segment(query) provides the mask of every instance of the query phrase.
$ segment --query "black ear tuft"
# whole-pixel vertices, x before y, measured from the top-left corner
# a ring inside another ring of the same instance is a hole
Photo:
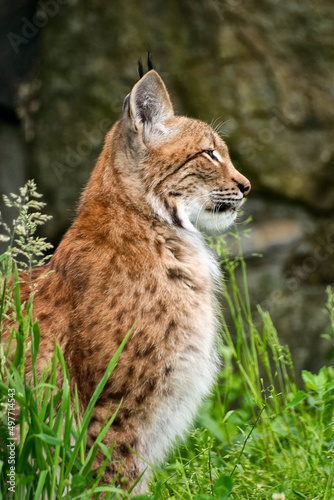
[[[138,60],[138,64],[137,71],[138,69],[139,78],[142,78],[144,74],[144,71],[142,61],[141,59]]]
[[[154,69],[153,63],[152,60],[152,56],[150,51],[148,51],[147,54],[147,61],[148,69],[149,71],[153,69]]]
[[[148,71],[153,70],[154,68],[152,60],[152,56],[150,51],[147,51],[147,63]],[[141,59],[139,59],[137,68],[140,80],[143,77],[144,73],[144,71],[143,64]]]

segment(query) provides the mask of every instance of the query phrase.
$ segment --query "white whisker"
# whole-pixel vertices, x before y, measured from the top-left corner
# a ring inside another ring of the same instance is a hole
[[[229,122],[232,120],[230,119],[224,121],[219,118],[221,117],[217,117],[211,122],[211,126],[216,133],[220,136],[223,137],[227,137],[228,135],[227,131],[224,130],[224,126]]]

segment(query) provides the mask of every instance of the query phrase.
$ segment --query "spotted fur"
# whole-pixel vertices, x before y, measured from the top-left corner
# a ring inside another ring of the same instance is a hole
[[[129,487],[148,466],[132,450],[154,466],[161,463],[177,436],[184,436],[202,399],[209,393],[218,371],[218,358],[215,345],[217,332],[216,306],[214,292],[219,282],[219,271],[215,260],[204,243],[198,228],[222,231],[232,223],[250,187],[249,181],[233,168],[225,143],[206,123],[175,115],[165,85],[153,69],[140,79],[124,102],[123,115],[107,135],[104,147],[81,199],[76,218],[47,266],[38,272],[45,277],[35,282],[34,313],[40,323],[41,341],[38,367],[39,373],[53,352],[53,339],[61,346],[70,374],[72,389],[77,386],[82,413],[86,407],[110,360],[131,327],[135,326],[116,367],[99,398],[89,426],[87,446],[91,447],[109,410],[114,411],[123,399],[121,408],[104,441],[107,446],[116,441],[111,461],[102,480],[110,483],[121,467],[120,477],[127,477]],[[145,491],[150,473],[145,473],[135,492]],[[94,465],[98,465],[104,458],[101,452]],[[22,295],[28,294],[28,286],[22,285]]]

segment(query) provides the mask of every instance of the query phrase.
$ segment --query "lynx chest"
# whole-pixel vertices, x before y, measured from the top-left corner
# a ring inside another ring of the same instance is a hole
[[[182,237],[170,237],[165,239],[162,260],[161,294],[167,299],[168,307],[164,319],[160,320],[156,326],[156,335],[158,339],[156,367],[161,373],[159,397],[152,401],[152,411],[142,430],[142,438],[145,442],[146,454],[154,464],[161,459],[177,436],[182,436],[192,420],[199,403],[209,393],[218,370],[219,365],[215,342],[217,329],[216,324],[216,307],[214,291],[219,274],[216,262],[206,247],[199,234],[183,231]]]

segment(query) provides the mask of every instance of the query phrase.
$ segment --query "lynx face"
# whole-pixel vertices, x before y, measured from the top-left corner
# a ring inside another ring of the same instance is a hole
[[[196,228],[218,231],[226,229],[235,219],[238,211],[250,189],[250,182],[235,169],[230,159],[226,144],[207,124],[200,121],[174,115],[172,105],[163,82],[155,71],[150,71],[138,82],[125,102],[123,120],[126,124],[129,151],[136,150],[136,158],[140,155],[142,159],[138,168],[140,180],[144,187],[144,196],[156,214],[171,224],[175,224],[191,231],[196,231]]]

